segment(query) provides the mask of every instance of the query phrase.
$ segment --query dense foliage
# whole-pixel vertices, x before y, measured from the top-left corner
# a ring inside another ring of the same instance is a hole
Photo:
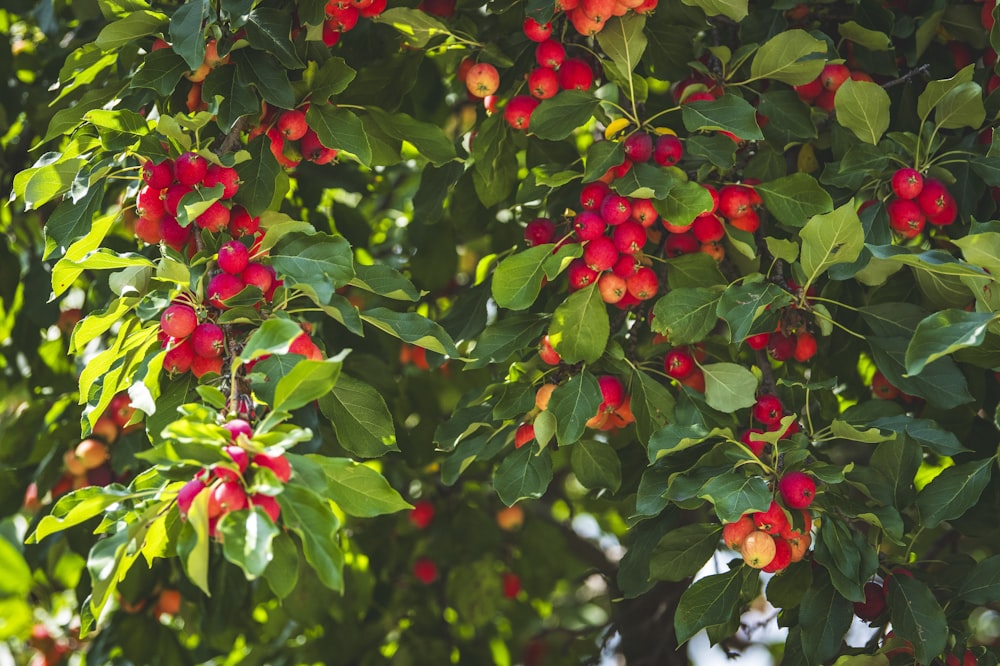
[[[13,1],[0,10],[7,94],[0,101],[0,176],[11,198],[0,215],[0,569],[0,662],[95,664],[578,664],[619,656],[630,664],[687,664],[687,644],[701,632],[732,655],[752,649],[770,622],[788,631],[768,648],[780,664],[996,664],[1000,659],[1000,477],[997,473],[1000,348],[1000,151],[993,139],[1000,107],[995,4],[908,0],[804,3],[715,0],[192,0]]]

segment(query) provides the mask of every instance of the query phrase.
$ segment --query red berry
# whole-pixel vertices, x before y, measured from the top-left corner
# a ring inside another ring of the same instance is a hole
[[[270,290],[273,283],[273,274],[270,268],[258,263],[248,263],[240,275],[240,279],[245,286],[254,286],[260,289],[262,293],[266,293]]]
[[[770,333],[765,332],[749,336],[745,339],[746,344],[753,350],[760,350],[766,348],[770,337]]]
[[[851,73],[847,65],[830,63],[826,65],[822,70],[819,78],[823,86],[826,91],[834,92],[849,78]]]
[[[535,438],[535,434],[533,425],[528,423],[522,423],[517,429],[515,433],[514,440],[515,448],[518,449],[527,444]]]
[[[548,99],[556,95],[559,91],[559,87],[558,76],[554,70],[546,67],[538,67],[529,74],[527,80],[528,89],[531,95],[540,100]]]
[[[172,374],[181,374],[189,371],[193,362],[195,354],[192,346],[188,339],[183,339],[168,350],[165,354],[163,362],[163,369]]]
[[[206,484],[202,480],[195,478],[190,481],[183,486],[178,493],[177,498],[177,505],[181,516],[186,517],[195,498],[200,492],[206,488]]]
[[[234,205],[230,211],[230,216],[228,228],[230,235],[236,238],[248,235],[254,235],[258,230],[260,221],[258,217],[252,217],[246,209],[240,205]]]
[[[770,394],[763,394],[757,398],[756,403],[753,408],[753,416],[757,421],[766,426],[770,426],[779,423],[784,413],[782,403],[778,397]]]
[[[779,537],[774,537],[775,550],[775,554],[772,560],[760,570],[766,573],[775,573],[784,569],[791,563],[792,557],[792,549],[788,542]]]
[[[253,457],[253,463],[259,467],[270,469],[282,483],[288,482],[291,476],[291,467],[286,457],[282,454],[272,455],[264,453],[260,453]]]
[[[794,359],[799,362],[805,362],[812,358],[817,353],[817,341],[814,335],[808,331],[802,330],[796,336],[796,340],[793,355]]]
[[[225,335],[222,328],[216,324],[211,322],[205,322],[196,326],[191,336],[191,342],[195,353],[199,356],[207,358],[212,358],[221,356],[225,348]]]
[[[612,375],[604,375],[598,378],[598,382],[602,393],[603,401],[600,410],[604,411],[608,408],[613,410],[619,408],[625,399],[625,389],[620,379]]]
[[[234,443],[240,435],[243,435],[250,439],[253,433],[251,425],[246,421],[242,419],[231,419],[221,426],[229,432]]]
[[[753,514],[753,519],[755,524],[759,529],[772,535],[779,535],[788,525],[788,519],[780,505],[773,501],[767,511],[757,513]]]
[[[528,39],[534,42],[539,43],[543,42],[551,37],[552,31],[552,26],[551,21],[543,24],[531,17],[527,17],[523,24],[523,30]]]
[[[202,182],[207,173],[209,163],[204,157],[192,152],[187,152],[178,157],[174,165],[174,174],[176,181],[182,185],[189,186],[193,186]]]
[[[707,243],[719,241],[725,236],[725,229],[721,220],[716,214],[702,214],[695,218],[691,228],[691,231],[700,243]]]
[[[502,588],[504,596],[509,599],[515,599],[521,589],[521,583],[520,579],[516,574],[507,572],[502,576]]]
[[[613,228],[612,237],[613,241],[617,250],[621,253],[636,255],[640,253],[647,240],[647,236],[645,228],[639,223],[630,219]]]
[[[206,291],[206,296],[211,304],[219,309],[227,309],[224,301],[238,294],[245,287],[241,279],[235,276],[225,273],[220,273],[211,280]]]
[[[565,49],[561,43],[553,39],[547,39],[538,44],[535,51],[535,57],[536,61],[540,66],[552,69],[558,69],[563,63],[566,56]]]
[[[237,481],[224,481],[213,488],[210,496],[208,513],[210,517],[220,516],[233,511],[237,511],[246,507],[247,503],[246,493],[241,483]]]
[[[652,298],[657,294],[659,287],[659,280],[653,269],[647,266],[641,266],[634,275],[626,279],[628,291],[631,295],[641,301],[647,300]]]
[[[651,200],[641,199],[632,199],[632,205],[631,218],[640,223],[643,227],[648,228],[655,224],[658,218],[658,214]]]
[[[573,217],[572,225],[576,236],[580,241],[590,241],[595,239],[604,235],[607,225],[606,221],[598,213],[586,210]]]
[[[615,194],[608,194],[601,203],[600,210],[601,217],[611,226],[615,226],[621,224],[630,218],[631,214],[631,204],[627,197],[622,196]]]
[[[771,334],[768,340],[767,346],[769,354],[777,361],[785,361],[793,356],[795,347],[796,340],[794,336],[787,336],[780,332],[776,332]]]
[[[683,155],[683,145],[678,137],[671,135],[662,135],[657,139],[653,154],[653,158],[656,163],[662,166],[672,166],[678,163]]]
[[[800,509],[808,507],[812,502],[815,495],[816,485],[811,476],[799,471],[793,471],[785,474],[778,482],[778,490],[786,506],[790,508]]]
[[[296,141],[300,139],[305,135],[309,128],[305,114],[300,110],[294,109],[283,112],[279,117],[276,124],[277,128],[286,139],[292,141]]]
[[[413,509],[411,509],[408,515],[409,521],[419,529],[426,529],[432,521],[435,514],[435,509],[433,504],[429,501],[425,500],[421,500],[414,503]]]
[[[227,229],[230,219],[230,210],[225,205],[218,201],[211,204],[205,211],[195,218],[195,224],[199,227],[207,230],[213,233],[218,233]]]
[[[592,87],[594,80],[594,75],[590,65],[582,60],[574,58],[568,58],[562,64],[558,71],[558,79],[561,88],[565,90],[576,90],[587,91]]]
[[[539,356],[543,362],[549,365],[558,365],[561,361],[559,354],[554,349],[548,336],[546,335],[541,339],[539,347]]]
[[[894,173],[891,180],[891,186],[893,191],[898,198],[909,200],[916,198],[923,189],[924,180],[922,175],[913,168],[901,168]]]
[[[530,123],[530,118],[532,113],[539,103],[537,99],[527,95],[518,95],[511,99],[508,103],[504,111],[504,117],[511,127],[520,130],[528,130]]]
[[[151,188],[155,190],[161,190],[170,186],[174,182],[173,163],[168,159],[156,164],[150,161],[143,164],[141,171],[143,181]]]
[[[567,276],[571,290],[579,290],[591,284],[597,280],[598,276],[597,271],[587,265],[584,259],[574,259],[570,264],[567,270]]]
[[[252,506],[262,508],[272,521],[276,523],[280,516],[280,506],[274,497],[269,496],[257,493],[249,497],[249,501]]]
[[[588,242],[584,250],[583,259],[587,266],[596,272],[600,272],[612,269],[620,254],[613,241],[606,236],[601,236]]]
[[[595,211],[599,210],[604,200],[610,193],[610,188],[606,183],[599,181],[589,183],[582,188],[580,199],[581,206],[586,210],[591,211]]]
[[[436,564],[430,559],[425,557],[421,557],[414,562],[412,571],[414,576],[426,586],[432,583],[438,578],[438,570]]]
[[[619,303],[627,293],[626,279],[613,272],[604,272],[598,279],[598,289],[604,302],[611,304]]]
[[[886,207],[891,228],[905,238],[913,238],[921,233],[925,225],[926,219],[924,213],[919,205],[913,201],[902,199],[893,199]]]
[[[466,76],[465,83],[468,90],[472,95],[481,98],[495,94],[499,86],[500,80],[499,73],[494,65],[487,63],[479,63],[472,66],[469,70]]]
[[[651,137],[647,134],[643,132],[638,132],[628,137],[624,142],[623,146],[626,156],[635,163],[640,163],[648,161],[652,157],[653,151],[653,142]]]
[[[240,273],[248,266],[249,260],[249,251],[245,245],[239,241],[235,240],[226,243],[221,246],[218,253],[218,265],[220,269],[227,273],[235,275]]]
[[[185,338],[191,335],[198,323],[198,318],[194,309],[187,305],[180,303],[174,303],[165,309],[161,317],[161,322],[160,327],[166,335],[176,338]]]
[[[221,166],[212,164],[208,169],[205,177],[202,182],[205,187],[211,188],[218,184],[223,185],[222,199],[230,199],[236,194],[239,188],[239,174],[234,168]]]
[[[884,594],[882,585],[872,581],[864,584],[864,602],[855,602],[853,605],[855,615],[861,619],[870,622],[875,621],[884,611],[886,607],[886,599]]]
[[[668,352],[665,357],[665,371],[668,376],[677,379],[682,379],[688,376],[694,371],[695,367],[694,359],[686,350],[680,349],[675,349]]]

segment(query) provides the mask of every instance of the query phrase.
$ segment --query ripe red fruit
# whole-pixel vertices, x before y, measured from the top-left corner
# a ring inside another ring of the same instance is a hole
[[[187,305],[180,303],[174,303],[164,310],[161,316],[160,328],[166,335],[176,338],[186,338],[193,332],[198,323],[198,318],[194,309]]]
[[[213,357],[206,357],[195,355],[191,365],[190,371],[196,378],[200,378],[205,375],[211,373],[218,374],[222,374],[223,359],[221,356]]]
[[[234,443],[240,435],[243,435],[250,439],[253,433],[251,425],[246,421],[242,419],[231,419],[221,426],[229,432]]]
[[[269,268],[259,263],[248,263],[244,270],[240,274],[240,279],[245,286],[254,286],[260,289],[262,293],[266,293],[271,289],[273,282],[273,274]]]
[[[207,230],[213,233],[218,233],[227,229],[230,219],[230,210],[225,205],[218,201],[211,204],[204,212],[195,218],[195,224],[199,227]]]
[[[647,266],[642,266],[637,270],[635,274],[626,280],[628,291],[630,294],[641,301],[647,300],[652,298],[657,294],[659,287],[659,280],[653,269]]]
[[[835,92],[850,76],[850,71],[847,65],[830,63],[823,68],[819,77],[825,91]]]
[[[222,199],[230,199],[238,192],[239,186],[239,175],[236,169],[212,164],[208,169],[205,177],[202,182],[203,186],[207,188],[211,188],[218,184],[223,185]]]
[[[817,78],[808,83],[793,87],[795,91],[804,102],[811,102],[821,94],[824,90],[822,81],[818,76]]]
[[[927,179],[922,190],[915,200],[920,209],[932,223],[939,225],[945,225],[953,222],[957,209],[954,199],[943,183],[935,179]]]
[[[677,379],[682,379],[688,376],[694,371],[695,367],[694,359],[685,349],[673,349],[667,353],[664,360],[665,370],[666,374],[671,377]]]
[[[600,216],[611,226],[615,226],[621,224],[630,218],[631,214],[631,204],[627,197],[611,193],[606,196],[603,200],[600,207]]]
[[[516,574],[507,572],[502,576],[502,588],[504,596],[509,599],[515,599],[521,589],[521,583],[520,579]]]
[[[504,111],[504,117],[511,127],[520,130],[528,130],[530,123],[530,116],[539,103],[537,99],[527,95],[518,95],[511,99],[508,103]]]
[[[700,243],[693,233],[686,232],[684,233],[673,233],[664,241],[664,252],[668,258],[673,258],[699,251]]]
[[[598,289],[604,302],[611,304],[619,303],[627,293],[626,279],[613,272],[606,272],[601,275],[598,280]]]
[[[691,228],[691,231],[700,243],[707,243],[719,241],[725,236],[725,229],[720,218],[714,214],[702,214],[695,218]]]
[[[165,353],[163,363],[163,369],[172,374],[181,374],[189,371],[193,362],[195,354],[193,347],[188,339],[182,339]]]
[[[790,508],[800,509],[808,507],[812,502],[815,496],[816,486],[815,481],[808,475],[800,471],[793,471],[785,474],[778,482],[778,490],[786,506]]]
[[[794,352],[796,340],[794,336],[787,336],[779,331],[771,334],[768,340],[767,346],[769,354],[777,361],[785,361],[792,357]]]
[[[971,650],[966,650],[961,660],[956,654],[948,654],[945,661],[945,666],[975,666],[979,663],[975,653]]]
[[[891,228],[905,238],[913,238],[921,233],[925,225],[926,219],[921,207],[913,201],[902,199],[893,199],[886,207]]]
[[[778,535],[788,527],[788,520],[781,506],[773,500],[768,510],[763,512],[758,512],[752,515],[754,522],[758,529],[771,535]]]
[[[561,358],[559,355],[554,349],[548,336],[546,335],[541,339],[539,347],[539,356],[543,362],[549,365],[557,365],[561,362]]]
[[[244,288],[244,284],[238,277],[225,273],[221,273],[212,278],[206,291],[206,295],[210,303],[218,309],[227,309],[224,301],[236,295]]]
[[[435,509],[433,504],[429,501],[425,500],[421,500],[414,503],[413,509],[411,509],[408,515],[409,521],[419,529],[426,529],[432,521],[435,514]]]
[[[923,176],[913,168],[901,168],[894,173],[891,179],[891,186],[894,193],[898,198],[908,200],[916,198],[922,190],[924,182]]]
[[[748,429],[741,434],[741,442],[747,446],[756,457],[761,457],[767,442],[759,439],[752,439],[751,435],[756,434],[763,434],[764,431],[757,429]]]
[[[738,521],[724,525],[722,533],[723,540],[727,547],[734,550],[739,549],[750,534],[756,530],[756,526],[749,515],[743,515]]]
[[[263,468],[270,469],[282,483],[288,482],[291,476],[292,470],[287,458],[281,454],[274,455],[263,453],[253,456],[253,463],[259,467]]]
[[[136,410],[131,404],[131,400],[127,393],[119,393],[114,396],[109,404],[108,413],[114,422],[120,427],[125,427],[132,418]]]
[[[239,511],[247,506],[247,495],[241,483],[237,481],[224,481],[213,488],[209,497],[209,504],[208,513],[209,517],[221,516],[232,511]]]
[[[472,66],[467,73],[465,81],[468,91],[473,95],[480,98],[495,94],[499,86],[499,73],[494,65],[487,63],[479,63]]]
[[[225,335],[221,327],[211,322],[205,322],[197,325],[192,334],[190,339],[195,353],[199,356],[209,358],[219,357],[225,349]]]
[[[754,233],[760,227],[760,219],[758,214],[755,210],[751,209],[744,214],[738,217],[730,218],[728,221],[731,227],[750,233]]]
[[[143,181],[151,188],[155,190],[161,190],[167,188],[174,182],[173,165],[172,161],[168,159],[156,164],[150,161],[143,164],[141,171]]]
[[[157,235],[170,247],[179,252],[183,249],[185,245],[190,239],[193,233],[191,226],[183,227],[171,216],[165,216],[159,222],[157,226]]]
[[[612,410],[619,408],[622,404],[625,398],[625,391],[624,386],[620,379],[613,375],[603,375],[598,378],[603,400],[599,411],[605,411],[609,408]]]
[[[770,337],[770,333],[765,332],[749,336],[745,339],[746,344],[753,350],[760,350],[766,348]]]
[[[165,209],[165,205],[161,197],[161,191],[148,186],[145,186],[138,191],[136,205],[136,214],[142,218],[147,218],[153,221],[159,221],[166,214]]]
[[[900,392],[898,388],[891,384],[885,376],[880,371],[876,371],[872,379],[872,392],[874,397],[885,400],[894,400],[900,396]]]
[[[248,266],[249,260],[249,250],[242,242],[236,240],[225,243],[221,246],[218,253],[218,265],[221,270],[227,273],[235,275],[240,273]]]
[[[425,557],[421,557],[414,562],[412,570],[414,576],[426,586],[432,583],[438,578],[438,570],[436,564],[430,559]]]
[[[562,64],[558,71],[558,79],[561,88],[565,90],[576,90],[587,91],[592,87],[594,80],[594,75],[590,65],[582,60],[574,58],[567,58]]]
[[[516,430],[514,438],[514,444],[516,449],[520,448],[531,441],[535,438],[535,434],[533,425],[528,423],[522,423]]]
[[[208,163],[205,158],[193,152],[186,152],[177,158],[174,165],[174,176],[177,182],[186,186],[192,186],[201,183],[207,173],[208,167]]]
[[[645,228],[651,227],[658,220],[658,214],[651,200],[638,198],[640,199],[633,199],[631,203],[631,219],[637,221]]]
[[[279,117],[276,124],[279,131],[287,140],[296,141],[300,139],[305,135],[309,128],[305,114],[300,110],[294,109],[283,112]]]
[[[662,135],[657,139],[653,153],[653,158],[656,163],[662,166],[672,166],[678,163],[683,155],[683,145],[678,137],[671,135]]]
[[[240,205],[234,205],[230,211],[230,218],[228,228],[230,235],[236,238],[243,236],[255,234],[258,230],[260,221],[258,217],[252,217],[246,209]]]
[[[593,283],[598,277],[597,271],[587,265],[585,259],[574,259],[570,264],[567,270],[567,276],[570,289],[575,291],[583,288]]]
[[[886,607],[886,599],[884,594],[882,585],[872,581],[864,584],[864,602],[855,602],[853,605],[855,615],[861,619],[870,622],[875,621],[884,611]]]
[[[543,67],[537,67],[528,74],[527,81],[528,89],[531,95],[540,100],[548,99],[556,95],[559,91],[559,86],[558,77],[555,70]]]
[[[552,220],[545,218],[536,218],[527,224],[524,233],[525,239],[531,247],[551,242],[554,238],[556,229]]]
[[[181,516],[186,517],[195,498],[200,492],[206,488],[206,484],[201,479],[195,478],[190,481],[183,486],[178,493],[177,498],[177,505]]]
[[[817,341],[814,335],[807,331],[801,330],[796,336],[796,342],[793,356],[797,362],[805,362],[812,358],[817,353]]]
[[[736,218],[745,214],[751,210],[751,198],[750,189],[741,185],[726,185],[719,190],[719,210],[726,218]]]
[[[165,211],[171,216],[176,217],[180,202],[183,197],[193,190],[190,186],[174,183],[163,192],[163,203]]]
[[[792,549],[788,542],[779,537],[774,537],[775,554],[772,560],[760,570],[766,573],[775,573],[784,569],[791,563],[792,557]]]
[[[337,150],[324,146],[315,132],[310,129],[303,137],[300,141],[299,146],[300,151],[304,159],[318,165],[326,164],[334,160],[338,154]]]
[[[599,210],[604,200],[610,193],[610,187],[605,182],[597,181],[585,185],[581,190],[580,201],[581,206],[588,211],[595,211]]]
[[[552,24],[549,22],[543,24],[531,17],[527,17],[523,24],[523,30],[528,39],[534,42],[539,43],[546,41],[552,35]]]
[[[769,534],[761,531],[756,531],[749,534],[744,540],[740,550],[745,563],[750,567],[760,569],[768,565],[774,559],[776,552],[776,548],[774,540]]]
[[[778,397],[770,394],[762,394],[757,399],[756,403],[753,408],[753,417],[759,422],[766,426],[770,426],[779,423],[784,413],[782,403]]]
[[[558,69],[563,63],[566,56],[565,49],[561,43],[553,39],[547,39],[538,44],[535,51],[536,62],[541,66],[551,69]]]
[[[323,360],[323,355],[321,351],[308,334],[303,332],[292,341],[289,347],[289,353],[299,354],[304,356],[309,360]]]
[[[226,481],[238,481],[249,466],[249,458],[245,450],[238,446],[227,446],[223,449],[237,465],[237,470],[233,470],[227,467],[217,466],[212,469],[215,476]]]
[[[652,137],[643,132],[638,132],[628,137],[624,142],[623,146],[626,156],[635,163],[640,163],[648,161],[652,157],[653,151],[653,144]]]
[[[262,508],[265,512],[271,518],[272,522],[277,522],[280,516],[280,506],[274,497],[261,494],[254,494],[248,498],[251,506]]]
[[[612,235],[613,242],[617,250],[621,253],[632,254],[634,255],[640,253],[647,240],[646,230],[642,225],[631,219],[629,219],[614,228]]]
[[[584,250],[583,259],[587,266],[593,270],[599,272],[612,269],[620,254],[612,239],[605,236],[601,236],[588,242]]]

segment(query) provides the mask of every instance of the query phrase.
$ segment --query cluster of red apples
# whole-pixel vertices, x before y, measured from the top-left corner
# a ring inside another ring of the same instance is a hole
[[[622,16],[631,10],[638,14],[647,14],[653,11],[658,6],[658,0],[556,0],[556,9],[565,13],[569,21],[580,35],[587,37],[595,35],[603,30],[608,20],[614,16]]]
[[[921,234],[927,223],[937,226],[948,226],[956,220],[958,210],[956,201],[942,181],[925,177],[915,169],[908,167],[896,170],[891,179],[891,185],[893,196],[886,205],[890,225],[894,232],[905,239],[914,238]]]
[[[332,47],[338,43],[343,33],[348,32],[356,26],[361,18],[366,18],[370,19],[379,16],[386,8],[388,0],[329,0],[325,6],[325,18],[322,30],[322,40],[327,47]]]
[[[248,492],[253,486],[254,477],[262,470],[270,470],[275,478],[283,484],[289,481],[293,470],[284,454],[267,452],[254,445],[252,427],[246,420],[232,419],[221,425],[230,434],[231,442],[222,448],[228,460],[203,469],[179,490],[177,497],[177,507],[182,518],[186,519],[195,500],[202,493],[208,493],[207,508],[209,532],[213,538],[220,538],[217,528],[218,521],[230,512],[259,506],[276,523],[280,517],[280,507],[274,496],[258,492]]]
[[[664,253],[671,258],[700,251],[710,255],[720,262],[725,256],[725,249],[721,242],[726,235],[727,226],[751,233],[758,229],[760,222],[758,210],[763,202],[751,183],[745,182],[737,184],[727,184],[718,189],[710,185],[702,184],[712,197],[711,209],[697,216],[690,224],[678,225],[664,219],[664,226],[670,234],[664,242]]]
[[[270,107],[265,104],[260,123],[247,135],[251,140],[261,134],[266,134],[271,152],[282,167],[291,169],[299,165],[303,159],[318,165],[328,164],[338,157],[338,151],[323,145],[315,131],[309,127],[306,115],[310,103],[305,103],[294,109],[286,110]]]
[[[814,106],[828,113],[834,110],[836,93],[844,82],[849,79],[857,81],[872,81],[871,76],[864,72],[858,71],[853,71],[846,65],[838,63],[830,63],[823,68],[817,78],[807,83],[793,88],[803,102]]]

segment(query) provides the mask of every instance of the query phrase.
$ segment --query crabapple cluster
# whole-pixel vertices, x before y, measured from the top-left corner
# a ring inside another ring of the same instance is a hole
[[[782,428],[782,419],[786,415],[783,405],[777,396],[770,394],[763,394],[758,397],[751,413],[753,421],[761,427],[746,429],[741,436],[741,441],[758,457],[763,457],[767,442],[759,439],[755,439],[752,435],[760,435],[766,432],[776,432]],[[799,431],[797,421],[792,421],[790,425],[780,434],[783,439]]]
[[[767,573],[776,573],[782,571],[790,564],[802,560],[808,551],[811,541],[812,516],[806,509],[797,509],[803,525],[797,528],[789,518],[790,513],[776,501],[772,501],[768,510],[761,512],[753,512],[743,515],[738,521],[726,524],[723,528],[723,539],[728,548],[739,551],[747,565]]]
[[[252,139],[261,134],[266,134],[272,154],[282,167],[290,169],[298,166],[303,159],[318,165],[328,164],[337,158],[338,151],[323,145],[315,131],[308,125],[306,113],[311,105],[307,102],[294,109],[280,109],[265,105],[259,124],[247,135]]]
[[[764,332],[746,337],[746,343],[751,349],[758,350],[766,349],[770,357],[777,361],[781,362],[793,359],[799,362],[805,362],[809,360],[816,354],[818,347],[816,336],[803,326],[793,332],[783,331],[780,327],[773,332]]]
[[[751,183],[744,182],[740,184],[727,184],[718,189],[708,184],[701,184],[712,196],[711,208],[698,216],[689,224],[678,225],[664,219],[663,225],[670,234],[664,241],[664,253],[671,258],[700,251],[710,255],[720,262],[725,256],[725,249],[721,242],[725,236],[727,226],[751,233],[756,231],[760,223],[758,209],[763,202]]]
[[[630,407],[630,397],[626,393],[624,385],[618,377],[611,375],[603,375],[597,378],[603,399],[595,415],[586,421],[586,426],[595,430],[610,431],[625,428],[635,420]],[[520,424],[515,432],[514,440],[515,448],[520,448],[535,438],[534,425],[527,420],[532,419],[539,413],[547,410],[550,399],[558,384],[546,383],[540,386],[536,392],[534,410],[527,415],[524,423]],[[543,349],[546,345],[551,349],[546,336],[543,340]]]
[[[685,346],[672,349],[664,356],[664,365],[665,373],[670,377],[700,393],[705,393],[705,380],[704,373],[698,365],[699,361],[704,361],[707,356],[703,348],[699,345],[693,348]]]
[[[886,205],[890,226],[901,238],[910,239],[920,235],[928,222],[936,226],[948,226],[956,220],[958,210],[956,201],[941,181],[925,177],[915,169],[907,167],[896,170],[891,179],[893,196]]]
[[[631,10],[639,14],[647,14],[653,11],[658,5],[658,0],[557,0],[556,9],[565,13],[569,21],[580,35],[587,37],[595,35],[603,30],[606,23],[611,17],[624,15]]]
[[[201,470],[179,490],[177,497],[177,507],[182,518],[186,519],[196,498],[203,493],[208,493],[207,507],[209,532],[212,537],[220,538],[217,528],[218,521],[229,512],[255,507],[260,507],[275,523],[280,518],[280,507],[274,496],[260,492],[253,492],[255,477],[262,470],[270,470],[275,478],[283,484],[289,481],[292,471],[289,461],[283,454],[268,453],[254,443],[252,426],[243,419],[232,419],[221,426],[229,433],[231,441],[222,448],[229,460]]]
[[[836,92],[847,79],[872,82],[872,78],[866,73],[858,71],[852,71],[847,65],[838,63],[830,63],[823,68],[817,78],[807,83],[793,88],[803,102],[814,106],[828,113],[833,111]]]
[[[366,18],[370,19],[379,16],[386,8],[387,0],[329,0],[325,6],[325,18],[322,30],[322,40],[327,47],[332,47],[338,43],[343,33],[348,32],[356,26],[361,18]]]

